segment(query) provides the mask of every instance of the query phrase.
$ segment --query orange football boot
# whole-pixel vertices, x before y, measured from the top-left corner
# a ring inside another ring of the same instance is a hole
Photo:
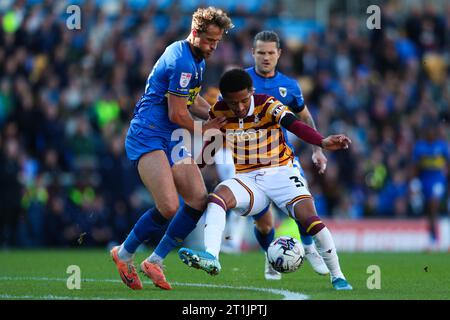
[[[125,285],[129,287],[134,290],[139,290],[143,288],[142,283],[138,275],[135,267],[132,261],[127,262],[119,258],[118,253],[120,246],[115,246],[110,252],[113,260],[116,265],[121,278]]]
[[[154,284],[158,287],[165,290],[170,290],[172,289],[171,285],[167,282],[162,269],[158,264],[149,262],[145,259],[141,264],[140,266],[142,271],[147,277],[151,279]]]

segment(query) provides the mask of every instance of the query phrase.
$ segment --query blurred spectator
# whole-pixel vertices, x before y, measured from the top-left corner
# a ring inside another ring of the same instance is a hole
[[[68,239],[65,238],[66,233],[65,231],[69,223],[67,216],[67,211],[65,207],[65,203],[64,198],[58,195],[54,195],[53,197],[49,199],[45,213],[44,220],[44,230],[45,244],[48,246],[64,246],[68,244]]]
[[[21,212],[21,199],[22,187],[19,180],[20,167],[19,162],[20,150],[19,141],[14,137],[5,137],[5,141],[2,141],[0,156],[0,212],[0,246],[13,246],[17,245],[17,230],[19,219]]]

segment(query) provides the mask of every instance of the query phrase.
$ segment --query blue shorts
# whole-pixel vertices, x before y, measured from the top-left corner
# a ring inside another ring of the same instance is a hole
[[[153,151],[160,150],[164,151],[168,159],[170,166],[179,161],[192,156],[188,149],[184,146],[184,142],[182,137],[173,140],[172,136],[172,132],[163,131],[149,124],[144,123],[143,120],[132,119],[126,136],[125,147],[128,158],[133,162],[136,167],[140,158],[145,154]]]
[[[256,221],[260,219],[269,209],[270,205],[269,203],[269,206],[268,206],[265,208],[259,213],[255,215],[250,216],[254,219],[252,220],[255,220]]]
[[[447,186],[447,182],[444,176],[429,176],[423,175],[420,179],[422,183],[422,190],[425,200],[429,200],[433,199],[442,200],[445,195]]]

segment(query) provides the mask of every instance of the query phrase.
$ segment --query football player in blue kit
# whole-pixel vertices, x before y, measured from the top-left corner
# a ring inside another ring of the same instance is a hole
[[[254,37],[252,53],[254,58],[255,66],[246,69],[252,79],[256,94],[266,94],[274,97],[285,105],[303,121],[311,127],[316,129],[314,121],[304,101],[301,89],[297,81],[276,70],[276,67],[281,54],[280,44],[280,40],[276,32],[270,31],[261,31]],[[255,221],[254,233],[261,247],[267,252],[268,247],[274,238],[275,231],[270,207],[266,207],[268,209],[252,217]],[[320,255],[317,251],[312,238],[297,221],[298,227],[302,242],[305,249],[305,256],[308,261],[316,272],[321,275],[327,275],[329,271]],[[320,175],[324,173],[326,168],[327,159],[319,146],[313,146],[312,160],[319,170]],[[266,256],[265,269],[265,278],[271,280],[277,280],[281,279],[281,273],[277,272],[268,262]],[[297,155],[294,161],[294,165],[300,172],[302,176],[305,176]],[[288,134],[287,130],[283,128],[285,138],[289,147],[294,151],[293,145],[287,140]]]
[[[448,146],[446,140],[438,137],[438,125],[437,120],[425,119],[422,128],[422,132],[424,139],[420,139],[415,143],[413,151],[414,175],[420,181],[421,187],[425,202],[424,210],[428,216],[430,240],[429,250],[437,250],[438,243],[437,238],[436,224],[439,214],[440,205],[445,195],[447,186],[447,168],[450,161]]]
[[[222,10],[212,7],[198,9],[193,14],[190,34],[187,39],[175,42],[168,46],[156,63],[148,77],[144,93],[135,106],[134,115],[127,133],[125,144],[127,156],[136,165],[140,178],[153,197],[156,206],[145,212],[137,222],[124,242],[111,250],[111,255],[121,278],[128,287],[135,290],[142,289],[142,283],[136,271],[133,260],[134,254],[139,245],[154,234],[167,228],[166,236],[160,243],[152,255],[140,264],[141,271],[153,281],[155,285],[167,290],[172,289],[166,281],[158,257],[165,257],[174,244],[184,238],[193,230],[206,207],[207,191],[199,168],[185,148],[178,148],[181,141],[173,141],[174,130],[181,129],[194,133],[194,121],[189,113],[200,114],[211,107],[199,94],[205,69],[205,60],[211,56],[225,33],[233,27],[230,18]],[[224,118],[219,118],[202,124],[202,132],[212,129],[220,129],[225,123]],[[184,199],[184,205],[180,206],[179,195]],[[177,223],[168,225],[169,221]]]

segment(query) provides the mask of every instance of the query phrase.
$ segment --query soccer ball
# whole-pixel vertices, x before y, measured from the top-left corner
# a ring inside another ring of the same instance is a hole
[[[296,239],[292,237],[288,236],[281,236],[274,240],[269,246],[267,253],[267,257],[269,262],[276,271],[283,273],[287,273],[296,271],[302,264],[304,259],[305,255],[304,249],[301,243]]]

